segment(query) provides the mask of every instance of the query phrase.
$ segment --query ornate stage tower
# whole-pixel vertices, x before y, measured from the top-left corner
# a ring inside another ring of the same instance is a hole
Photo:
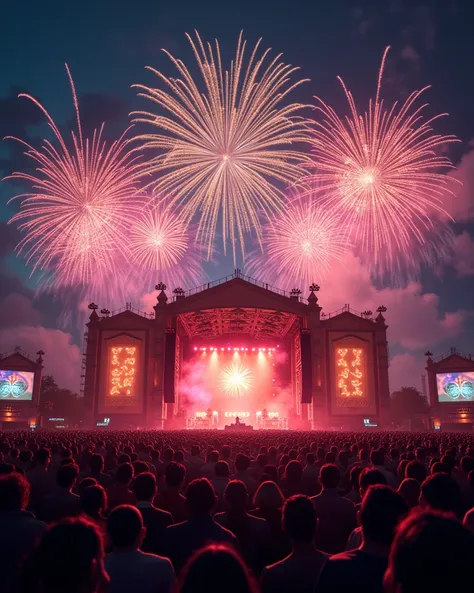
[[[254,342],[279,343],[289,355],[293,418],[293,424],[308,428],[362,428],[368,423],[388,427],[389,390],[385,308],[379,307],[375,319],[370,310],[359,314],[347,305],[335,313],[324,314],[317,298],[319,286],[311,284],[307,300],[297,289],[287,293],[246,277],[237,269],[233,275],[186,292],[179,288],[174,290],[172,298],[168,298],[164,284],[157,284],[158,295],[154,313],[149,314],[134,310],[130,303],[123,309],[112,313],[104,308],[98,316],[97,305],[92,303],[86,342],[84,396],[91,425],[102,425],[107,417],[110,428],[121,426],[160,427],[176,418],[181,408],[180,391],[181,368],[190,355],[190,346],[215,340],[246,339]]]

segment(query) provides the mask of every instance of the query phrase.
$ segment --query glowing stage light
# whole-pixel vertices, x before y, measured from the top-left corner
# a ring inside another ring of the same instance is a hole
[[[221,378],[221,385],[223,390],[229,395],[235,397],[240,397],[245,395],[250,389],[252,385],[252,374],[250,370],[242,365],[233,363],[229,365],[223,370]]]
[[[212,412],[213,416],[218,416],[218,411],[215,410]]]

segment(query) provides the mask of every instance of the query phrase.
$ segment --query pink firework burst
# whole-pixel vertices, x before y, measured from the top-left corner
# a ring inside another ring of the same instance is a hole
[[[335,261],[341,261],[350,248],[348,238],[340,219],[333,211],[318,206],[311,197],[298,197],[288,203],[285,212],[279,215],[270,223],[264,227],[263,242],[263,253],[254,254],[249,260],[248,269],[250,274],[265,282],[275,284],[289,289],[301,285],[309,286],[313,282],[321,280],[327,275]]]
[[[145,204],[135,216],[130,229],[129,236],[130,261],[133,267],[145,282],[145,289],[151,289],[158,281],[163,281],[169,286],[174,288],[183,286],[190,288],[202,282],[204,278],[204,273],[202,267],[205,251],[199,245],[194,243],[192,239],[195,235],[195,230],[187,225],[183,219],[176,211],[169,207],[165,207],[162,200],[151,200]]]
[[[91,139],[83,137],[78,101],[70,70],[66,67],[72,92],[77,121],[77,132],[71,132],[71,138],[67,141],[46,109],[30,95],[19,95],[29,99],[43,112],[55,136],[56,144],[45,139],[39,150],[17,138],[26,148],[25,154],[38,164],[35,174],[16,172],[9,177],[27,182],[32,190],[13,199],[21,199],[21,210],[11,218],[10,223],[19,222],[19,229],[25,233],[17,247],[18,254],[24,254],[27,262],[33,264],[32,273],[38,270],[43,272],[43,283],[56,289],[69,286],[94,287],[91,292],[99,292],[108,278],[117,278],[122,267],[123,255],[127,253],[127,232],[130,218],[136,207],[134,198],[138,193],[138,179],[141,168],[136,155],[129,147],[129,142],[124,135],[108,146],[102,137],[103,127],[94,131]]]
[[[406,258],[412,259],[408,267],[415,269],[418,265],[414,257],[427,245],[426,234],[432,231],[442,218],[448,217],[442,206],[442,198],[447,193],[452,193],[448,185],[450,178],[444,173],[453,166],[448,158],[441,154],[446,145],[458,140],[453,136],[434,133],[432,126],[443,113],[425,121],[423,114],[426,104],[418,104],[419,99],[428,87],[412,93],[403,104],[386,108],[380,97],[381,84],[388,48],[385,49],[380,69],[375,100],[370,100],[368,110],[362,113],[358,111],[353,96],[339,77],[351,110],[347,117],[340,117],[333,108],[317,97],[318,104],[316,108],[321,118],[315,122],[312,143],[316,169],[313,179],[319,183],[323,203],[340,214],[342,221],[350,227],[355,241],[375,266],[396,273],[391,267],[391,262]],[[432,241],[427,249],[437,248]]]

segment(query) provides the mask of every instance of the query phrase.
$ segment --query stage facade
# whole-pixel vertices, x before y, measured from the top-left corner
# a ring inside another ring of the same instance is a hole
[[[88,412],[88,423],[93,426],[128,427],[222,428],[237,418],[255,428],[336,428],[359,429],[364,427],[387,426],[389,403],[388,355],[384,307],[379,307],[375,316],[369,310],[358,314],[347,305],[335,313],[324,314],[317,298],[318,286],[311,285],[308,298],[303,298],[299,289],[286,293],[248,278],[237,271],[231,276],[187,292],[175,288],[172,298],[167,297],[165,285],[157,284],[158,294],[153,313],[147,314],[134,310],[129,303],[123,310],[111,313],[92,303],[85,344],[84,371],[84,397]]]

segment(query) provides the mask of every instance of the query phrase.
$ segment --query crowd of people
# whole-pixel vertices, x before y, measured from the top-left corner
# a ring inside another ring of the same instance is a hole
[[[429,593],[471,592],[474,588],[474,439],[468,434],[443,433],[266,431],[228,434],[220,431],[88,431],[0,432],[0,590],[4,593],[229,593]]]

